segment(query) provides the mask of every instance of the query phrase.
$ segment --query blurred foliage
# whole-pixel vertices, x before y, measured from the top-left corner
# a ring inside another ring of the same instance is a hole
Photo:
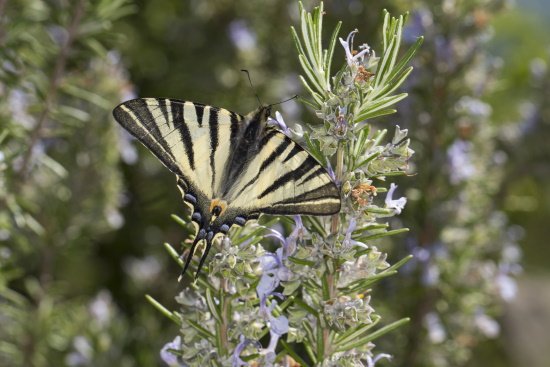
[[[491,34],[490,20],[492,15],[504,8],[506,1],[479,0],[466,2],[419,2],[413,25],[408,29],[412,38],[420,34],[427,38],[416,62],[416,74],[409,84],[412,97],[400,105],[400,122],[415,134],[417,158],[414,162],[416,175],[404,183],[408,186],[409,205],[404,221],[411,230],[404,252],[413,252],[415,259],[404,272],[405,277],[388,294],[397,306],[391,307],[399,313],[410,314],[413,321],[407,338],[398,349],[406,349],[406,353],[396,356],[402,366],[446,366],[469,365],[475,346],[484,340],[498,336],[500,328],[495,318],[501,314],[502,299],[509,299],[515,291],[512,276],[521,271],[518,262],[522,254],[517,244],[522,230],[510,225],[497,200],[499,188],[504,184],[506,155],[496,144],[502,131],[492,115],[492,108],[484,100],[493,93],[498,76],[500,63],[483,50]]]
[[[540,245],[540,239],[550,237],[550,228],[545,224],[550,208],[550,148],[546,142],[550,133],[550,113],[547,103],[550,97],[550,78],[548,70],[550,58],[550,27],[546,21],[543,2],[539,3],[538,13],[534,13],[535,7],[528,9],[518,6],[519,13],[514,11],[507,12],[496,18],[494,24],[494,37],[489,44],[490,51],[503,60],[499,80],[494,93],[487,99],[504,130],[499,144],[509,157],[506,167],[506,185],[501,185],[498,196],[501,203],[513,222],[519,224],[525,229],[524,252],[526,271],[539,273],[548,272],[548,264],[546,260],[550,255],[550,248]]]
[[[298,11],[295,2],[203,0],[76,1],[4,0],[0,4],[0,277],[0,365],[13,366],[126,366],[159,364],[158,350],[178,332],[142,298],[148,292],[169,308],[181,285],[176,284],[178,268],[165,254],[161,242],[177,243],[187,237],[168,215],[186,213],[172,175],[141,147],[136,149],[116,128],[109,111],[138,90],[140,96],[165,96],[212,104],[245,113],[258,105],[240,69],[249,69],[261,100],[272,104],[302,91],[289,26],[298,24]],[[401,281],[384,282],[380,288],[388,292],[387,303],[376,306],[385,315],[385,307],[398,317],[414,317],[409,336],[394,333],[380,348],[402,359],[415,355],[418,363],[438,358],[470,365],[497,365],[495,355],[504,360],[509,347],[503,342],[483,342],[470,317],[464,324],[455,316],[462,306],[475,315],[475,304],[484,304],[487,315],[499,315],[499,308],[478,278],[463,278],[462,266],[478,265],[465,255],[496,264],[507,225],[498,213],[491,229],[483,225],[494,211],[506,210],[512,222],[526,227],[524,244],[528,270],[548,271],[541,240],[550,235],[547,221],[550,209],[547,132],[549,124],[548,32],[538,14],[528,13],[522,5],[502,12],[493,23],[493,12],[504,4],[500,1],[414,1],[389,0],[384,2],[350,0],[325,2],[325,21],[362,29],[356,40],[374,45],[381,43],[379,16],[383,7],[397,14],[409,9],[422,27],[410,30],[410,37],[427,36],[409,85],[411,97],[397,105],[399,125],[417,134],[415,177],[400,180],[409,187],[406,225],[414,236],[402,247],[405,254],[417,248],[440,249],[451,242],[441,240],[445,228],[466,229],[459,247],[467,252],[450,253],[437,283],[428,288],[422,282],[423,269],[432,271],[434,266],[419,262]],[[446,151],[459,135],[474,143],[477,169],[484,173],[473,181],[451,185]],[[446,347],[430,342],[421,317],[434,308],[439,311],[439,322],[450,328]],[[491,114],[477,117],[454,108],[464,95],[491,105]],[[281,104],[286,120],[313,121],[296,101]],[[478,225],[454,209],[471,202]],[[393,263],[402,254],[379,243]],[[492,160],[496,152],[504,152],[506,160],[495,167]],[[487,50],[502,58],[500,62],[487,56]],[[336,49],[336,59],[345,57],[342,49]],[[308,10],[319,3],[305,0]],[[432,24],[421,25],[427,15]],[[342,37],[353,29],[341,29]],[[466,8],[448,8],[449,4]]]
[[[30,0],[4,3],[0,33],[2,68],[0,72],[0,131],[1,141],[0,226],[2,259],[0,265],[1,328],[0,333],[0,364],[4,366],[99,365],[130,365],[155,363],[157,353],[137,353],[149,341],[139,337],[141,328],[150,322],[136,314],[129,323],[129,316],[116,305],[107,289],[105,260],[97,256],[97,241],[120,227],[124,220],[118,209],[121,203],[122,185],[119,164],[119,135],[110,117],[113,104],[127,88],[126,72],[119,66],[116,54],[108,51],[121,39],[110,30],[114,21],[132,11],[125,1],[66,1],[46,3],[42,1]],[[152,317],[153,326],[146,331],[150,337],[161,327]]]

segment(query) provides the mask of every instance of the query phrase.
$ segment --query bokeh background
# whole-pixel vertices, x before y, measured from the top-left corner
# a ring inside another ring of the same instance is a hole
[[[164,241],[176,245],[188,236],[169,216],[187,214],[172,174],[117,126],[110,113],[119,102],[134,97],[174,97],[224,107],[243,114],[257,107],[257,101],[240,69],[248,68],[261,101],[271,104],[304,92],[298,78],[301,71],[288,27],[299,25],[298,6],[294,1],[211,0],[55,0],[0,0],[0,366],[161,366],[159,350],[179,333],[176,327],[143,298],[148,293],[170,309],[178,309],[174,298],[184,285],[175,282],[180,270],[163,249]],[[411,252],[416,257],[397,275],[375,286],[372,300],[387,322],[409,316],[411,323],[377,341],[378,351],[395,355],[393,362],[379,361],[382,366],[550,366],[550,246],[550,141],[549,10],[545,0],[485,0],[405,1],[341,0],[325,2],[325,25],[327,38],[338,20],[343,22],[341,38],[357,27],[356,41],[380,50],[383,8],[395,15],[411,12],[403,41],[405,45],[424,35],[425,43],[413,61],[414,71],[404,88],[410,97],[396,106],[398,113],[371,121],[376,128],[408,128],[416,154],[411,158],[410,176],[394,179],[410,200],[404,213],[392,225],[410,227],[410,233],[378,244],[393,263]],[[314,112],[294,100],[278,106],[286,122],[314,123]],[[344,51],[338,47],[333,65],[344,62]],[[303,5],[309,10],[319,3],[307,0]]]

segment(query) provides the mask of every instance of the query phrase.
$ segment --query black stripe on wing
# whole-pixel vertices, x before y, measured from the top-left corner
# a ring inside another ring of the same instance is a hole
[[[179,132],[181,140],[184,145],[185,152],[187,156],[191,169],[195,171],[195,160],[194,153],[193,144],[189,128],[185,122],[184,111],[184,105],[179,103],[170,103],[171,111],[172,115],[172,119],[174,126]],[[158,103],[166,103],[165,99],[164,101]]]
[[[181,176],[183,175],[172,153],[172,150],[167,143],[160,131],[155,118],[144,100],[140,99],[125,102],[114,109],[113,114],[118,123],[128,131],[132,135],[143,144],[174,173]]]
[[[277,179],[258,196],[258,199],[261,199],[280,188],[286,184],[290,181],[294,181],[295,182],[302,178],[305,174],[320,164],[312,157],[308,156],[298,168],[290,171],[285,174]]]
[[[215,183],[216,179],[215,154],[219,144],[219,136],[218,138],[219,131],[218,118],[219,111],[211,110],[209,115],[210,137],[210,145],[211,149],[210,158],[210,163],[212,174],[211,187],[212,187],[211,191],[214,192]]]
[[[261,165],[258,173],[256,176],[243,186],[243,188],[238,192],[236,196],[240,195],[247,189],[252,185],[257,182],[260,177],[265,170],[267,168],[273,163],[277,161],[280,156],[287,148],[293,142],[289,139],[282,142],[270,155],[267,159],[263,161]]]
[[[147,98],[131,100],[123,103],[114,109],[113,114],[118,123],[142,143],[175,174],[183,176],[176,160],[182,157],[174,157],[172,146],[167,143],[166,137],[175,132],[179,133],[179,141],[182,145],[192,170],[196,168],[192,137],[190,129],[194,128],[203,127],[202,122],[205,107],[209,107],[210,114],[209,125],[215,122],[216,128],[219,128],[217,118],[222,112],[230,115],[231,131],[232,138],[237,136],[244,117],[231,111],[198,103],[166,98]],[[185,121],[184,108],[193,108],[198,121]],[[164,126],[168,127],[169,132],[163,135],[160,130]]]

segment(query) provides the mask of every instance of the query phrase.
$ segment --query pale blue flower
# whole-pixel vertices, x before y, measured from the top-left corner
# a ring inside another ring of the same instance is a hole
[[[178,356],[168,351],[168,349],[181,350],[181,336],[177,335],[173,341],[166,344],[165,345],[160,352],[160,356],[163,361],[171,367],[175,366],[179,366],[181,365],[178,360]]]
[[[479,329],[485,336],[489,338],[493,338],[497,337],[500,333],[500,326],[498,322],[494,319],[487,315],[482,307],[478,307],[475,312],[474,319],[476,324]]]
[[[281,281],[289,281],[294,273],[284,265],[284,260],[295,251],[297,241],[303,238],[305,231],[302,220],[300,216],[294,216],[296,224],[288,237],[284,237],[280,232],[271,229],[272,233],[265,235],[277,238],[284,245],[274,253],[266,253],[260,259],[260,266],[264,271],[257,286],[256,291],[260,300],[260,312],[266,320],[272,324],[271,329],[275,326],[277,334],[286,328],[278,326],[282,323],[286,322],[287,327],[283,334],[288,331],[288,320],[284,317],[276,318],[272,316],[271,312],[276,302],[273,300],[271,308],[267,306],[267,298],[270,296],[276,296],[284,300],[283,294],[274,291],[279,285]]]
[[[443,342],[447,337],[445,329],[441,323],[440,319],[437,313],[433,312],[428,312],[424,318],[424,322],[428,332],[428,337],[433,344],[437,344]]]
[[[251,344],[255,345],[257,349],[261,349],[261,345],[256,341],[252,340],[246,340],[245,335],[241,335],[239,344],[236,347],[231,359],[232,363],[232,367],[249,366],[250,366],[250,364],[242,360],[240,357],[241,352],[243,351],[245,347]]]
[[[449,176],[451,184],[456,185],[472,177],[476,172],[476,170],[472,158],[473,143],[459,138],[457,138],[447,150],[447,159],[449,167]]]
[[[365,244],[361,242],[354,240],[351,238],[352,234],[356,227],[356,220],[357,219],[353,218],[350,221],[350,223],[344,239],[343,244],[344,248],[348,248],[356,245],[367,248],[370,247]]]
[[[276,317],[272,315],[272,311],[277,305],[277,301],[272,301],[271,305],[266,308],[267,313],[268,325],[270,328],[270,342],[267,348],[262,351],[262,354],[264,354],[267,361],[271,363],[275,361],[276,355],[276,348],[279,338],[283,335],[289,331],[289,320],[284,316],[280,316]]]
[[[330,161],[327,161],[327,166],[326,168],[327,172],[333,181],[337,184],[339,183],[336,179],[336,175],[330,163]]]
[[[516,274],[521,271],[521,267],[517,264],[513,265],[507,264],[500,264],[498,272],[496,276],[495,282],[501,296],[503,300],[507,301],[511,301],[516,297],[517,291],[517,285],[516,280],[508,274]]]
[[[272,231],[264,237],[274,237],[278,239],[283,245],[284,249],[284,253],[281,257],[281,262],[280,266],[282,266],[282,261],[295,252],[296,248],[297,242],[302,240],[307,231],[303,224],[302,220],[299,215],[294,216],[295,224],[292,231],[288,237],[284,237],[280,232],[270,229]]]
[[[385,358],[389,360],[391,360],[391,355],[382,353],[377,355],[373,358],[369,355],[366,356],[367,366],[368,367],[374,367],[377,361],[381,359],[381,358]]]
[[[292,129],[287,126],[281,114],[278,111],[274,114],[276,115],[276,119],[269,120],[268,123],[275,124],[279,126],[279,127],[285,135],[289,137],[294,139],[298,139],[302,137],[303,135],[303,131],[301,125],[297,124],[296,123],[295,129]]]
[[[354,56],[352,52],[353,50],[353,39],[355,35],[359,31],[356,29],[350,33],[345,41],[341,38],[339,38],[340,41],[345,50],[347,62],[350,67],[359,63],[360,58],[362,57],[370,51],[370,47],[364,45],[359,48],[364,48]]]
[[[395,190],[398,186],[393,183],[391,183],[390,188],[387,193],[387,195],[385,201],[386,206],[388,209],[392,209],[395,214],[400,214],[402,210],[403,210],[407,200],[404,196],[398,199],[394,200],[393,198],[393,194]]]

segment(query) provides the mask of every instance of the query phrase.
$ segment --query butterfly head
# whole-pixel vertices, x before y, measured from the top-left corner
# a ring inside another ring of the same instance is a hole
[[[245,116],[245,120],[252,122],[261,123],[266,122],[269,118],[271,114],[272,105],[268,105],[262,104],[262,105],[258,107],[258,108],[247,115]]]
[[[271,115],[271,113],[272,105],[266,105],[262,106],[264,113],[265,113],[263,117],[264,117],[266,121]]]

